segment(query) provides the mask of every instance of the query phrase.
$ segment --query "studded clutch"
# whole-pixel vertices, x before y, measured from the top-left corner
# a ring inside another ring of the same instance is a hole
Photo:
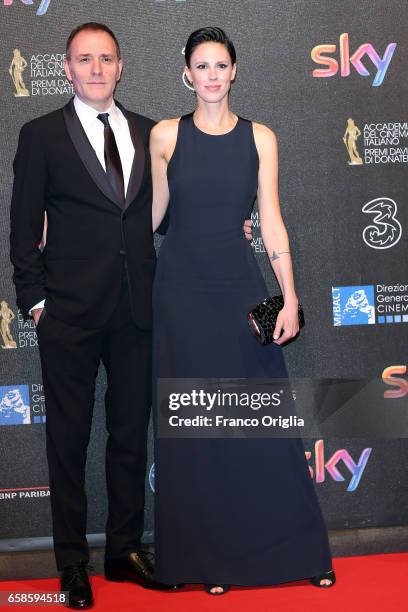
[[[268,297],[256,306],[248,313],[247,317],[250,330],[261,344],[265,345],[271,343],[273,340],[273,334],[279,312],[283,308],[284,302],[283,296],[279,295],[279,296]],[[298,308],[299,326],[301,329],[305,324],[304,313],[301,305],[299,304]]]

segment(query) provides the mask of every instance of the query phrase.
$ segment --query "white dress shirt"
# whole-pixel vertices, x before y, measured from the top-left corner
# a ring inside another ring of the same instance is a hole
[[[125,195],[128,187],[134,156],[134,148],[127,121],[123,114],[113,101],[111,107],[104,112],[109,113],[109,122],[114,133],[121,161],[123,171]],[[97,117],[100,112],[81,101],[76,95],[74,101],[74,106],[79,119],[91,145],[95,152],[104,170],[106,170],[104,156],[104,125]]]
[[[121,161],[123,173],[125,196],[127,192],[134,156],[134,148],[127,120],[113,100],[111,106],[104,112],[109,113],[109,122],[114,133]],[[104,125],[97,117],[100,112],[82,101],[75,95],[74,102],[75,110],[88,139],[98,158],[105,172],[106,171],[104,155]],[[46,300],[42,300],[30,309],[29,314],[35,309],[43,308]]]

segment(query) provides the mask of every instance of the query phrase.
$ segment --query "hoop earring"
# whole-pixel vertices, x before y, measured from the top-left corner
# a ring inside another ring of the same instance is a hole
[[[186,75],[184,71],[182,75],[182,80],[184,84],[190,91],[195,92],[195,89],[192,83],[188,80]]]

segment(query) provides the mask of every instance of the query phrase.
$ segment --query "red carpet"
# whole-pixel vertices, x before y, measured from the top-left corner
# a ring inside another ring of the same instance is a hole
[[[235,587],[226,596],[214,597],[207,595],[199,586],[189,587],[173,593],[163,593],[148,591],[135,585],[127,584],[108,583],[100,576],[91,577],[96,603],[93,609],[97,612],[107,611],[142,612],[201,612],[205,611],[226,612],[375,612],[383,611],[402,612],[408,611],[408,553],[401,554],[388,554],[334,559],[334,564],[338,582],[332,589],[317,589],[305,581],[265,588],[249,588]],[[58,579],[46,580],[28,580],[9,582],[0,582],[0,591],[10,590],[17,591],[58,591]],[[32,606],[31,610],[56,610],[55,606]],[[29,607],[13,606],[11,610],[27,610]]]

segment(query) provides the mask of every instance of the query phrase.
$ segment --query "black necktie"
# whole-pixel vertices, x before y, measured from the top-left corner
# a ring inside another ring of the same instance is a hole
[[[125,203],[124,181],[121,161],[114,134],[108,119],[110,113],[100,113],[97,118],[104,124],[104,154],[107,177],[113,189],[123,204]]]

